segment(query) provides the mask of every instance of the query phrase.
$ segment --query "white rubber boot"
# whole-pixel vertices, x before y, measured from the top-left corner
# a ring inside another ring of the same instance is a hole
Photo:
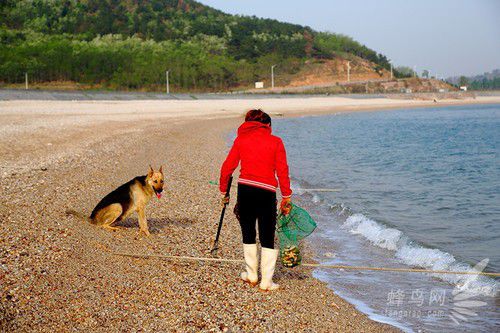
[[[243,244],[244,256],[246,267],[246,272],[241,272],[241,279],[246,282],[253,286],[257,285],[258,281],[258,269],[257,244]]]
[[[277,259],[279,254],[279,250],[275,249],[265,248],[263,246],[261,253],[261,274],[262,276],[260,285],[260,289],[264,291],[270,291],[278,289],[279,285],[273,282],[272,280],[274,273]]]

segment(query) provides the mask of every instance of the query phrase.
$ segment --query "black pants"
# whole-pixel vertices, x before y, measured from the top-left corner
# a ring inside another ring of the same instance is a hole
[[[276,201],[276,193],[268,190],[241,184],[238,184],[238,195],[237,200],[238,204],[239,220],[242,232],[243,240],[244,244],[256,244],[256,221],[258,220],[259,239],[262,247],[274,249],[274,237],[275,233],[277,204]]]

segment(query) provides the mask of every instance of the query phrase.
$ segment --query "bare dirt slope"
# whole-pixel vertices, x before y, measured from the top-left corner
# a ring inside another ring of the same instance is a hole
[[[376,65],[368,61],[358,57],[353,56],[349,59],[337,56],[333,59],[317,60],[311,60],[305,63],[305,64],[298,73],[291,77],[289,82],[284,86],[288,87],[311,86],[342,83],[347,81],[347,77],[348,61],[350,68],[350,81],[386,80],[390,79],[390,72],[384,69],[378,69]]]
[[[334,94],[351,93],[392,93],[411,92],[415,93],[426,92],[453,91],[458,89],[449,84],[437,79],[409,78],[399,79],[392,77],[390,72],[367,60],[349,54],[349,57],[336,56],[332,59],[316,59],[307,61],[296,74],[281,74],[278,66],[275,71],[275,88],[271,90],[271,83],[264,79],[265,89],[256,89],[252,88],[247,92],[260,93],[330,93]]]

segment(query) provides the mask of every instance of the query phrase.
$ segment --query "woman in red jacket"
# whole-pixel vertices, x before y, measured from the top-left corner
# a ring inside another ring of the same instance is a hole
[[[242,230],[244,255],[246,266],[246,272],[241,273],[241,278],[252,285],[256,285],[258,281],[258,264],[256,238],[256,221],[258,220],[259,239],[262,247],[261,254],[261,279],[260,288],[264,290],[276,290],[279,286],[272,281],[279,250],[274,250],[274,240],[276,221],[276,190],[279,182],[282,198],[280,208],[283,213],[288,214],[290,207],[291,194],[289,174],[285,150],[282,140],[278,137],[271,134],[271,119],[269,115],[259,109],[251,110],[246,114],[245,121],[239,128],[237,137],[221,169],[220,182],[220,190],[224,195],[223,202],[228,202],[230,198],[225,196],[230,176],[241,162],[237,201],[240,225]]]

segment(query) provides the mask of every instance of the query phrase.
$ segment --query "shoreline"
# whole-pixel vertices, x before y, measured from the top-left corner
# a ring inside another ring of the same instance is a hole
[[[324,117],[307,117],[299,121],[285,120],[279,128],[285,142],[289,142],[292,161],[296,163],[294,168],[296,188],[334,187],[342,190],[337,194],[302,192],[306,208],[315,214],[323,230],[317,230],[313,242],[319,250],[318,260],[324,264],[400,267],[413,268],[446,267],[450,270],[458,271],[465,267],[469,270],[482,259],[470,259],[468,249],[474,249],[474,244],[464,241],[465,247],[457,249],[446,245],[447,239],[459,238],[460,231],[437,232],[433,243],[427,241],[425,227],[415,226],[420,221],[443,220],[443,215],[420,212],[402,199],[396,198],[399,188],[408,188],[401,184],[426,183],[418,175],[413,178],[409,173],[415,170],[408,166],[410,160],[420,167],[429,165],[434,166],[433,161],[439,160],[444,162],[425,175],[431,177],[436,170],[451,170],[446,149],[431,153],[428,160],[417,153],[426,153],[428,145],[457,132],[463,133],[463,137],[475,138],[476,142],[485,142],[484,132],[463,130],[475,124],[486,130],[494,129],[498,119],[498,108],[500,104],[478,106],[441,108],[410,111],[404,110],[358,115],[353,114]],[[460,278],[452,276],[433,276],[432,281],[412,275],[391,278],[391,274],[348,274],[318,269],[318,277],[327,282],[340,293],[361,301],[361,310],[366,313],[387,315],[389,306],[385,303],[390,290],[410,290],[416,286],[430,290],[439,284],[451,294],[464,284]],[[477,282],[470,282],[470,289],[482,291],[489,307],[479,314],[475,323],[460,323],[464,325],[491,327],[495,296],[490,290],[496,290],[494,279],[486,281],[481,277]],[[388,315],[403,324],[407,324],[415,330],[433,327],[432,323],[415,318],[400,316],[392,314]],[[478,236],[476,246],[482,249],[482,255],[489,258],[490,272],[495,272],[495,262],[498,269],[498,259],[478,242],[484,239]],[[443,187],[426,187],[436,197],[447,198],[446,191],[439,192]],[[421,192],[402,190],[402,197],[413,195],[417,203]],[[422,209],[431,212],[440,207],[437,199],[437,205],[423,203]],[[408,219],[395,213],[401,206],[408,209]],[[371,293],[364,294],[358,290],[357,285],[370,286]],[[294,138],[304,138],[309,146],[302,150],[300,142]],[[388,142],[379,139],[388,128],[390,132]],[[476,181],[478,193],[486,193],[480,181]],[[438,321],[435,325],[446,332],[446,323]],[[459,210],[448,201],[449,209],[457,215]],[[339,151],[347,158],[344,162],[335,157]],[[397,161],[396,168],[389,167],[385,170],[390,161]],[[461,227],[469,221],[458,220],[454,222]],[[371,183],[384,185],[382,189],[370,187]],[[453,303],[450,298],[447,307],[440,308],[449,311]],[[456,203],[464,193],[457,190]],[[388,146],[387,157],[379,157],[385,150]],[[465,156],[457,165],[467,164]],[[492,154],[491,145],[483,153]],[[464,152],[463,146],[452,151]],[[401,133],[407,133],[408,137],[402,140]],[[430,264],[428,251],[433,252]],[[419,149],[410,149],[414,143]],[[408,154],[405,148],[417,154]],[[372,178],[380,173],[380,179]],[[488,200],[481,201],[487,207]],[[488,138],[496,137],[489,132]],[[436,124],[442,124],[442,128],[437,128]],[[349,282],[353,276],[355,284]],[[484,219],[490,218],[485,212]],[[443,128],[455,130],[449,132]],[[403,164],[407,171],[402,171]],[[405,156],[413,156],[405,160]]]
[[[337,295],[324,283],[312,277],[311,271],[302,267],[297,270],[278,269],[277,278],[284,288],[276,293],[263,294],[239,284],[237,278],[240,269],[238,265],[219,267],[215,265],[156,262],[140,259],[117,258],[109,252],[162,253],[195,256],[207,252],[218,217],[218,191],[204,182],[215,178],[227,148],[225,136],[240,123],[244,110],[257,103],[272,115],[303,116],[333,113],[444,105],[436,104],[387,102],[374,105],[372,100],[345,100],[333,97],[336,103],[308,99],[278,100],[195,101],[187,103],[165,103],[171,101],[90,102],[16,101],[0,102],[0,152],[3,157],[0,214],[5,222],[0,230],[2,260],[0,273],[3,320],[0,326],[16,330],[63,330],[69,327],[77,329],[142,329],[152,331],[182,327],[188,330],[239,330],[394,331],[399,329],[373,321]],[[155,166],[164,163],[168,174],[165,201],[153,201],[147,212],[153,236],[146,239],[137,238],[137,220],[133,216],[118,233],[108,232],[65,216],[64,211],[68,206],[87,213],[99,198],[128,179],[144,172],[150,162]],[[242,258],[237,223],[232,214],[227,214],[221,238],[221,257]]]

